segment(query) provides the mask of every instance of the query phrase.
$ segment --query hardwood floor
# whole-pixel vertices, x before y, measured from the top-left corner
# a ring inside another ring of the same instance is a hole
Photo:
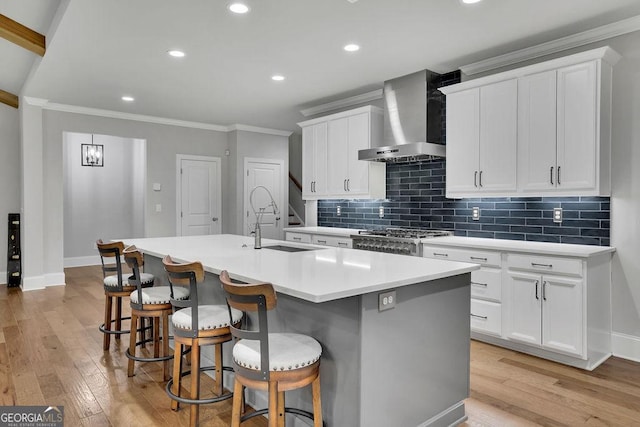
[[[170,400],[165,394],[160,363],[136,364],[136,376],[127,378],[127,359],[124,353],[128,340],[115,341],[108,352],[102,352],[102,334],[97,330],[103,316],[104,294],[101,284],[102,278],[99,266],[65,269],[67,285],[23,293],[18,289],[0,285],[0,405],[65,405],[65,426],[124,426],[188,425],[189,412],[187,407],[177,412],[170,411]],[[469,419],[461,425],[465,427],[490,426],[640,426],[640,364],[613,357],[593,372],[580,370],[482,343],[473,341],[471,348],[471,397],[465,402]],[[231,401],[217,404],[201,406],[201,424],[209,426],[229,426]],[[267,426],[264,419],[253,419],[242,427]],[[202,391],[211,390],[213,382],[203,381]]]

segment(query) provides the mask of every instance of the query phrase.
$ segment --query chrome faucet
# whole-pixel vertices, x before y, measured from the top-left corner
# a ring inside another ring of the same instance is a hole
[[[276,222],[280,219],[278,216],[280,212],[274,199],[270,191],[265,187],[260,185],[253,188],[250,193],[249,198],[250,205],[252,209],[256,219],[255,228],[253,232],[255,236],[255,240],[254,249],[261,249],[261,231],[260,222],[265,212],[266,208],[270,206],[273,208],[273,212],[276,217]],[[269,205],[259,208],[257,212],[253,203],[253,193],[259,188],[264,189],[270,197],[270,201]]]

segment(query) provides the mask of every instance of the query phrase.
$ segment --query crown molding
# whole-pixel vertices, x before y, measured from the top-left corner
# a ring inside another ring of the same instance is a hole
[[[244,131],[253,132],[272,135],[279,136],[289,137],[293,132],[267,128],[253,126],[249,125],[238,124],[234,124],[227,127],[227,131]]]
[[[23,96],[22,98],[25,103],[29,105],[40,107],[43,107],[48,104],[48,100],[40,98]]]
[[[537,58],[569,49],[582,46],[640,30],[640,15],[639,15],[562,38],[498,56],[463,66],[459,69],[466,75],[472,75],[528,60]]]
[[[373,91],[327,103],[301,110],[299,111],[306,117],[323,113],[364,103],[379,99],[383,97],[382,89],[378,89]]]

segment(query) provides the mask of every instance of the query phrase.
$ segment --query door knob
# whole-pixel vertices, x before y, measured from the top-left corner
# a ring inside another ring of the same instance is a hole
[[[213,217],[212,220],[214,222],[218,221],[218,218],[217,217]]]

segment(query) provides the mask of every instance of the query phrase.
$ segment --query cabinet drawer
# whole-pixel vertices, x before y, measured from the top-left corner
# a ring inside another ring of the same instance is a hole
[[[470,322],[471,329],[478,332],[486,333],[501,336],[501,327],[502,323],[501,316],[501,304],[493,302],[471,299]]]
[[[514,269],[532,271],[543,273],[563,274],[577,276],[582,276],[582,260],[578,259],[541,256],[512,254],[508,254],[508,265],[510,269]]]
[[[488,266],[501,267],[501,253],[488,251],[456,249],[436,246],[430,246],[424,245],[423,250],[424,257],[450,260],[455,261],[468,262],[480,264],[484,266]]]
[[[471,272],[471,294],[472,298],[490,299],[499,302],[501,301],[502,277],[502,273],[500,269],[488,268],[483,268]]]
[[[315,244],[335,247],[350,248],[352,247],[352,240],[349,238],[342,238],[331,236],[317,235],[313,235],[311,239],[311,243]]]
[[[311,243],[311,236],[312,235],[303,233],[287,232],[286,235],[286,240],[288,241],[292,241],[302,243]]]

